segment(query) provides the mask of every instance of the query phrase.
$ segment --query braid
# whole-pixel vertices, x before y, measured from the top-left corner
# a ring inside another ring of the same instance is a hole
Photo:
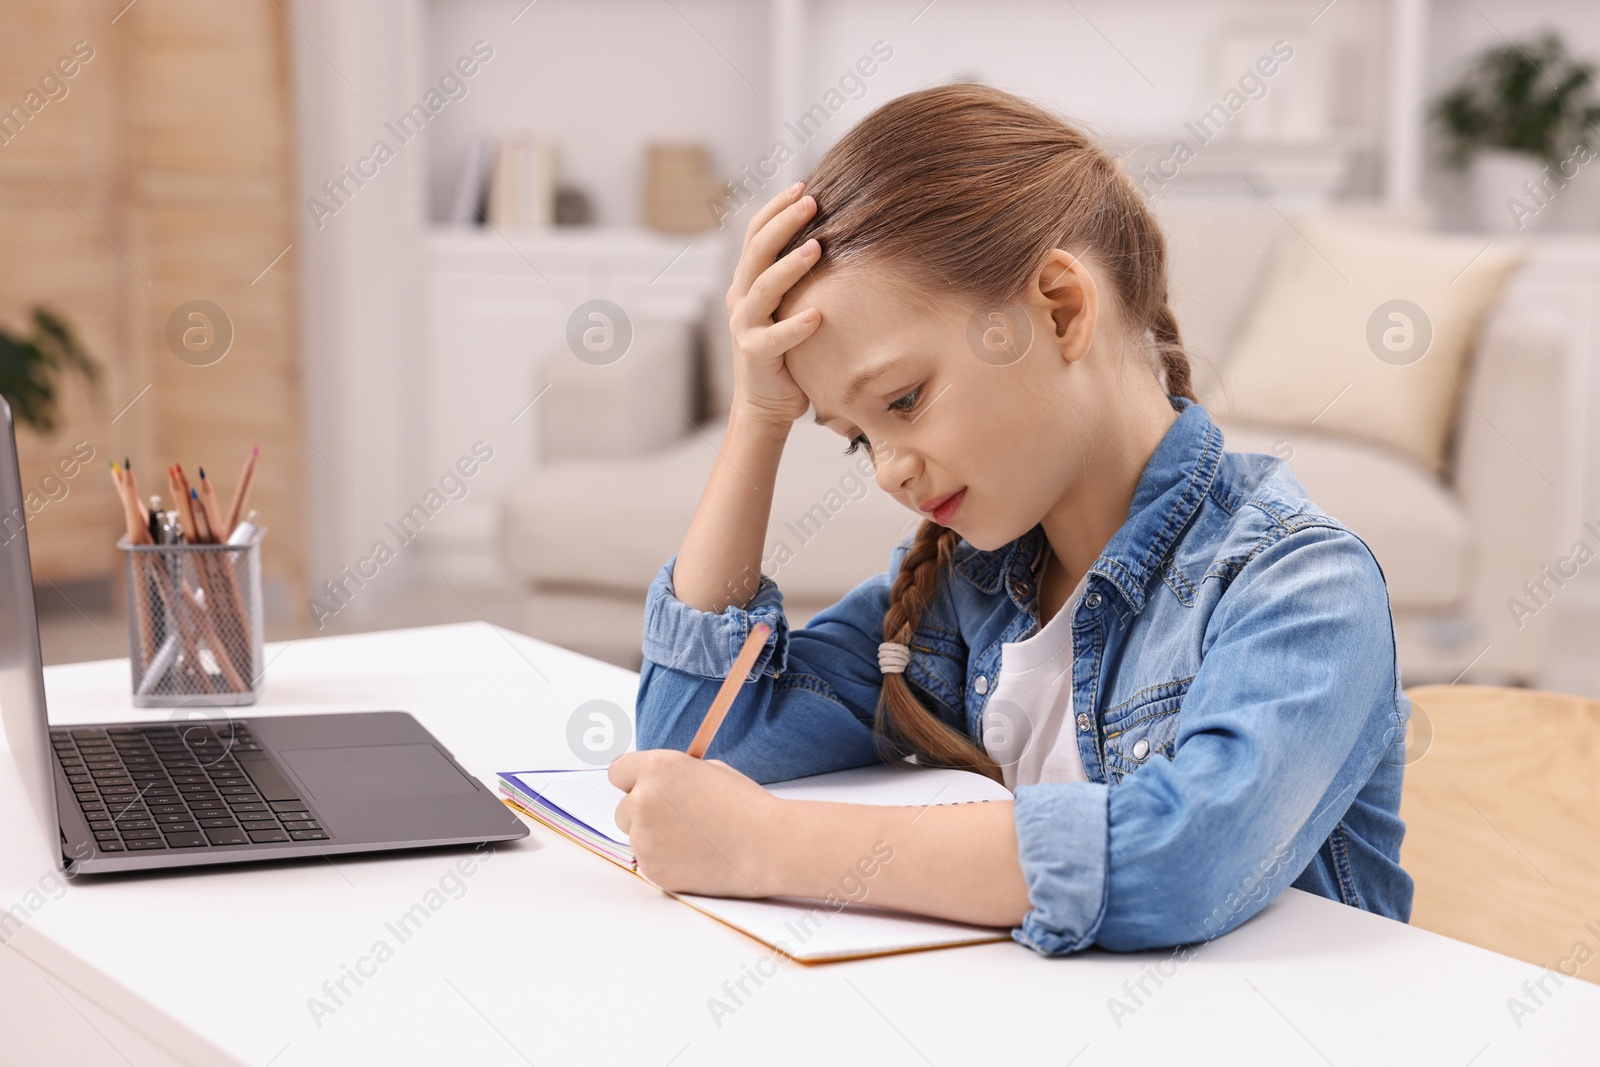
[[[1193,390],[1190,362],[1183,345],[1176,321],[1167,303],[1163,301],[1153,317],[1152,329],[1165,373],[1167,393],[1197,400]]]
[[[935,716],[918,701],[903,673],[888,673],[884,675],[874,726],[880,750],[886,758],[897,759],[914,752],[920,764],[968,769],[1002,782],[1001,769],[976,743]],[[883,640],[909,644],[927,607],[936,593],[941,576],[950,565],[959,535],[952,529],[924,519],[901,566],[891,590],[889,607],[884,617]]]

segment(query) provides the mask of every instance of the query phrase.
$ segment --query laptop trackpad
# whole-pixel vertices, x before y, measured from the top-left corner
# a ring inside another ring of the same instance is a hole
[[[414,796],[429,796],[477,792],[479,787],[454,766],[433,744],[406,744],[281,750],[277,753],[310,792],[312,799],[379,799]]]

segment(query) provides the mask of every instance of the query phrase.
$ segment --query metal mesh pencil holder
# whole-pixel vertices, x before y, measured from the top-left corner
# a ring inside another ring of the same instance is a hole
[[[132,695],[134,706],[229,706],[255,703],[264,667],[260,548],[266,528],[258,528],[250,541],[239,544],[133,544],[124,536],[117,544],[125,553]]]

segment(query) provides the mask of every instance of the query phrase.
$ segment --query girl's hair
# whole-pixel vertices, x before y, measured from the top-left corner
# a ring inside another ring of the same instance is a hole
[[[1025,290],[1045,256],[1056,247],[1086,250],[1104,271],[1121,318],[1159,363],[1166,392],[1193,399],[1189,361],[1169,305],[1164,237],[1132,182],[1086,133],[1047,109],[995,87],[958,82],[901,95],[873,111],[828,150],[805,180],[817,211],[778,255],[782,256],[814,236],[822,253],[807,277],[842,268],[867,269],[902,284],[912,299],[950,298],[977,307],[1004,307]],[[922,707],[902,673],[886,673],[876,713],[875,734],[886,758],[915,755],[919,763],[973,770],[1001,781],[1000,767],[974,740]],[[883,640],[909,644],[952,559],[960,535],[930,520],[923,521],[900,567],[883,622]]]

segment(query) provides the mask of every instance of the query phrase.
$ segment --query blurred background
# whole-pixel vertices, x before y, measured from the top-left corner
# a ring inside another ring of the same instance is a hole
[[[105,468],[128,459],[146,494],[165,492],[165,467],[178,461],[231,492],[252,446],[262,449],[250,501],[262,525],[269,640],[477,618],[637,668],[645,586],[679,543],[716,455],[731,383],[724,296],[748,218],[862,116],[899,93],[956,79],[985,81],[1053,106],[1103,139],[1163,219],[1172,248],[1173,299],[1206,403],[1236,448],[1282,455],[1317,502],[1369,540],[1389,579],[1405,682],[1502,682],[1600,695],[1600,470],[1593,413],[1600,409],[1599,12],[1591,0],[1076,0],[767,0],[2,0],[0,21],[0,390],[18,409],[30,538],[47,663],[127,655],[119,509]],[[785,454],[764,561],[797,625],[886,564],[890,545],[914,524],[829,431],[798,423]]]

